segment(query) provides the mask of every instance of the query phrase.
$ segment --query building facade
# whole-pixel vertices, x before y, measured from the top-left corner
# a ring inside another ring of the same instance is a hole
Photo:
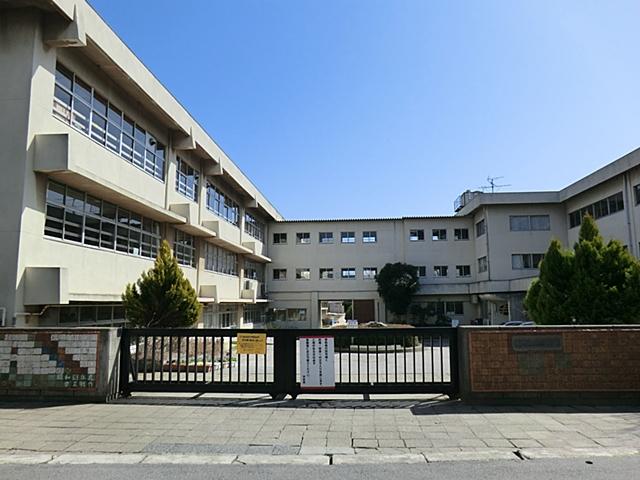
[[[162,239],[168,239],[183,270],[204,304],[202,325],[227,326],[253,322],[266,301],[263,276],[268,259],[264,242],[269,222],[282,219],[278,212],[211,138],[84,1],[3,2],[0,8],[0,142],[3,146],[0,159],[4,175],[0,176],[0,245],[0,313],[6,325],[59,325],[119,324],[125,319],[119,299],[125,285],[135,280],[152,265]]]
[[[0,5],[0,131],[2,175],[0,181],[0,318],[5,326],[122,324],[126,318],[119,298],[125,286],[151,267],[162,238],[167,240],[204,307],[199,325],[216,327],[249,326],[270,321],[286,327],[320,327],[347,320],[393,322],[377,292],[376,275],[386,263],[405,262],[416,266],[421,287],[409,316],[412,321],[496,324],[526,318],[521,302],[552,237],[567,246],[575,243],[583,214],[594,216],[605,238],[617,238],[640,257],[640,151],[634,151],[560,191],[508,193],[466,192],[456,200],[452,216],[285,221],[277,210],[84,0],[9,0]]]

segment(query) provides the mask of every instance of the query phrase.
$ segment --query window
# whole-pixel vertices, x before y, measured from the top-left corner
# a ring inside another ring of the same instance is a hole
[[[274,320],[279,321],[290,321],[301,322],[307,321],[307,310],[304,308],[291,308],[287,309],[275,309],[273,312]]]
[[[447,277],[448,275],[448,266],[434,266],[434,270],[433,271],[434,277]]]
[[[287,234],[285,233],[274,233],[273,236],[273,244],[286,244],[287,242]]]
[[[457,228],[455,229],[454,230],[454,240],[458,241],[461,240],[468,240],[469,238],[469,232],[467,228]]]
[[[264,223],[260,222],[256,217],[249,213],[245,213],[244,232],[263,243],[264,237]]]
[[[445,313],[449,315],[463,315],[464,313],[463,302],[461,301],[447,301],[449,302],[445,302]]]
[[[483,273],[488,271],[488,261],[486,255],[482,257],[478,258],[478,273]]]
[[[239,224],[239,208],[237,203],[210,182],[207,182],[206,193],[206,207],[215,214],[233,225],[238,226]]]
[[[203,311],[203,320],[205,328],[229,328],[236,327],[238,323],[238,309],[236,305],[207,305]],[[247,321],[246,312],[245,310],[245,321]]]
[[[349,268],[342,268],[341,271],[341,278],[346,279],[355,279],[356,275],[356,269],[351,267],[347,267]]]
[[[96,325],[103,326],[124,326],[126,322],[125,319],[124,308],[119,304],[102,304],[89,305],[85,304],[71,304],[68,306],[52,307],[47,310],[47,317],[57,319],[58,325],[71,326],[72,324],[83,326],[92,326]]]
[[[459,277],[469,277],[471,276],[470,265],[457,265],[456,268],[456,276]]]
[[[435,241],[442,241],[447,239],[447,230],[445,229],[433,229],[432,232],[432,240]]]
[[[604,199],[569,213],[569,221],[570,229],[581,225],[583,219],[586,215],[590,215],[595,219],[601,218],[615,213],[624,209],[624,201],[622,191],[615,194]],[[634,186],[634,192],[636,189]]]
[[[198,198],[199,180],[199,175],[197,171],[186,162],[179,157],[177,157],[176,186],[176,191],[177,191],[190,199],[197,202]]]
[[[244,277],[247,279],[259,281],[263,281],[263,275],[264,271],[262,265],[252,261],[245,260],[244,265]]]
[[[299,244],[310,244],[310,233],[308,232],[299,232],[297,233],[296,234],[296,243]]]
[[[310,280],[310,269],[308,268],[296,268],[296,280]]]
[[[263,322],[263,308],[259,307],[245,306],[243,314],[243,320],[245,324],[248,323],[255,324]]]
[[[475,226],[476,232],[476,237],[480,237],[486,233],[486,226],[485,219],[483,219],[478,222],[477,222]]]
[[[287,278],[287,270],[285,269],[274,269],[273,272],[273,279],[276,280],[286,280]]]
[[[435,302],[427,302],[427,310],[435,316],[442,315],[464,315],[463,301],[450,301],[446,302],[440,301]]]
[[[420,229],[411,229],[409,233],[409,240],[412,241],[423,241],[424,239],[424,230]]]
[[[375,267],[364,267],[363,270],[363,278],[369,280],[373,280],[376,278],[377,272],[377,268]]]
[[[46,194],[46,217],[44,233],[45,235],[110,250],[116,250],[124,253],[152,258],[157,257],[160,241],[160,224],[112,204],[56,182],[49,181]]]
[[[319,235],[319,243],[324,244],[329,244],[333,243],[333,232],[320,232]]]
[[[509,218],[511,231],[545,231],[550,230],[550,219],[549,215],[521,215],[517,216],[510,216]]]
[[[59,64],[56,67],[53,107],[53,115],[86,135],[96,142],[104,146],[144,171],[160,180],[164,180],[165,147],[150,134],[125,116],[121,110],[110,104],[109,100],[99,94],[89,85],[84,82],[71,71]]]
[[[320,268],[319,273],[319,275],[320,279],[324,280],[329,279],[333,279],[334,277],[334,273],[333,268]]]
[[[418,266],[417,269],[417,273],[418,277],[426,277],[426,266]]]
[[[196,255],[195,240],[193,236],[179,230],[176,230],[175,234],[174,252],[177,262],[181,265],[195,267],[196,265]]]
[[[362,235],[362,242],[365,243],[376,243],[377,241],[377,232],[375,231],[364,231]]]
[[[224,274],[238,276],[238,258],[237,254],[226,250],[220,247],[207,242],[205,242],[205,270],[216,272]]]
[[[526,254],[512,254],[512,269],[516,270],[525,269],[537,269],[540,262],[544,256],[543,254],[533,254],[530,253]]]
[[[341,243],[355,243],[355,232],[341,232]]]
[[[633,186],[635,202],[636,205],[640,204],[640,184]]]

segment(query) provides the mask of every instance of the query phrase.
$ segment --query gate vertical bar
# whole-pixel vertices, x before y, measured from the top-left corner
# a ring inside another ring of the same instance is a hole
[[[125,328],[121,329],[120,352],[120,367],[119,390],[120,397],[128,397],[131,395],[129,382],[130,382],[131,353],[130,350],[130,339],[129,330]]]

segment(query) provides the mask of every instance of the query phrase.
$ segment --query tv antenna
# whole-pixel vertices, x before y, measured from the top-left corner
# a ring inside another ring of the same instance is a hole
[[[495,182],[505,177],[501,176],[495,177],[488,176],[487,179],[488,185],[478,187],[484,192],[490,189],[491,193],[495,193],[495,189],[512,186],[510,185],[512,184],[499,184]]]

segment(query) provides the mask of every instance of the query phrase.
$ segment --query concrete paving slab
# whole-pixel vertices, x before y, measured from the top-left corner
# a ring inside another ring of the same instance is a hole
[[[235,463],[245,464],[248,465],[269,464],[306,465],[329,465],[330,459],[328,456],[320,455],[241,455],[236,458]]]
[[[219,464],[232,464],[237,457],[236,455],[178,455],[174,454],[164,455],[158,455],[152,454],[145,457],[142,462],[144,464],[192,464],[196,465]]]
[[[540,448],[524,449],[520,450],[521,455],[527,459],[567,458],[586,457],[610,457],[636,455],[640,455],[640,450],[636,448],[626,447],[589,448],[588,448]]]
[[[48,464],[72,464],[76,465],[85,464],[136,464],[141,463],[146,456],[142,454],[75,454],[67,453],[69,454],[62,454],[53,458]]]
[[[427,463],[426,459],[423,455],[417,454],[381,454],[377,455],[333,455],[333,465],[353,465],[376,464],[382,464],[397,463],[404,464]]]
[[[44,464],[50,462],[53,458],[53,454],[35,453],[25,453],[27,454],[20,453],[18,454],[12,453],[8,454],[0,454],[0,464],[16,464],[27,465]]]
[[[429,452],[425,451],[424,454],[428,462],[455,461],[480,461],[503,460],[519,460],[513,451],[505,450],[500,450],[484,449],[486,450],[468,451],[439,451]]]

